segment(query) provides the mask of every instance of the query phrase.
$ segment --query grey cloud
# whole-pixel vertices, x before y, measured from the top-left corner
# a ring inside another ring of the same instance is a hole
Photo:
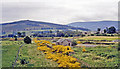
[[[88,0],[83,0],[85,1],[81,0],[37,0],[37,2],[33,1],[35,0],[29,0],[32,2],[28,2],[28,0],[21,0],[21,2],[7,2],[7,1],[3,3],[2,8],[2,22],[6,22],[11,21],[23,19],[30,19],[40,21],[44,21],[56,23],[63,24],[72,23],[70,22],[84,21],[103,20],[117,20],[117,15],[118,13],[117,8],[118,10],[117,3],[118,5],[118,0],[90,0],[92,1]]]

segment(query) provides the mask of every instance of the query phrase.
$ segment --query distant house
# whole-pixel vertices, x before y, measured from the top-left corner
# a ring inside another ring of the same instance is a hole
[[[61,45],[68,46],[72,46],[72,41],[74,40],[70,39],[59,39],[56,43],[56,45]]]

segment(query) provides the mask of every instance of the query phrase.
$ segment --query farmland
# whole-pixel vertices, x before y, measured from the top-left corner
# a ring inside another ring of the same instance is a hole
[[[74,46],[72,47],[72,51],[73,49],[75,53],[70,55],[78,59],[81,64],[81,67],[113,67],[118,66],[118,50],[117,52],[118,45],[116,42],[114,45],[100,46],[92,47],[88,47],[82,46],[84,47]],[[37,51],[37,47],[35,43],[31,43],[33,44],[26,44],[20,49],[20,53],[17,61],[15,66],[18,67],[57,67],[58,65],[58,63],[57,63],[52,60],[50,60],[45,58],[45,54],[42,52],[38,50]],[[2,67],[12,67],[12,64],[14,64],[17,54],[19,48],[23,43],[23,41],[22,40],[16,41],[9,41],[9,39],[5,39],[7,40],[2,41]],[[98,37],[84,37],[82,38],[75,38],[75,40],[83,39],[87,39],[88,38],[89,40],[93,39],[91,40],[102,40],[107,38],[107,40],[115,40],[118,38],[116,37],[105,37],[102,39]],[[26,63],[25,64],[21,64],[21,60],[24,60]],[[46,39],[50,39],[50,37],[45,37],[47,38],[43,38]],[[84,53],[83,51],[83,47],[86,51]],[[54,38],[57,39],[57,38],[58,37]],[[52,42],[53,41],[49,40],[50,41]],[[86,62],[85,63],[85,64],[82,63]],[[8,58],[9,56],[9,60]]]

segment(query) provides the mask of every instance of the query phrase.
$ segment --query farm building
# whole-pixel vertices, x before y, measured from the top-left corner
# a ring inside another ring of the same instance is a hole
[[[72,43],[73,39],[59,39],[56,43],[56,45],[61,45],[68,46],[72,46]]]

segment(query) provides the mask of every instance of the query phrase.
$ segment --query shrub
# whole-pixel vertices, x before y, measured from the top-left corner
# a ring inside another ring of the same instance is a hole
[[[81,42],[79,41],[77,41],[77,44],[81,44]]]
[[[76,46],[77,44],[76,40],[75,42],[74,40],[72,43],[72,46]]]
[[[25,60],[26,59],[21,59],[20,63],[23,64],[28,64],[30,62]]]
[[[82,34],[81,37],[84,37],[86,35]]]
[[[68,34],[65,34],[65,37],[68,37]]]
[[[98,54],[97,55],[97,56],[106,57],[107,55],[108,54],[100,53]]]
[[[106,57],[107,55],[108,54],[104,54],[103,56],[102,54],[102,57]]]
[[[94,36],[94,34],[91,34],[91,36]]]
[[[100,60],[101,58],[102,57],[96,56],[91,59],[93,60]]]
[[[106,58],[108,59],[112,59],[110,58],[117,57],[115,55],[111,55]]]
[[[70,57],[70,53],[73,53],[74,52],[71,48],[70,46],[56,45],[51,48],[48,47],[47,44],[52,44],[48,41],[42,40],[37,41],[39,40],[34,40],[34,41],[37,45],[38,46],[39,46],[37,49],[44,52],[46,54],[45,58],[50,59],[51,59],[59,64],[58,67],[80,67],[80,63],[76,61],[78,60],[77,59],[71,56]]]
[[[31,42],[31,38],[27,36],[24,38],[24,42],[27,44],[30,44]]]
[[[17,36],[14,36],[15,40],[16,42],[17,40]]]
[[[86,52],[86,49],[84,48],[81,50],[84,52]]]
[[[89,51],[94,51],[92,50],[91,50]]]
[[[118,48],[118,51],[120,51],[120,45]]]

